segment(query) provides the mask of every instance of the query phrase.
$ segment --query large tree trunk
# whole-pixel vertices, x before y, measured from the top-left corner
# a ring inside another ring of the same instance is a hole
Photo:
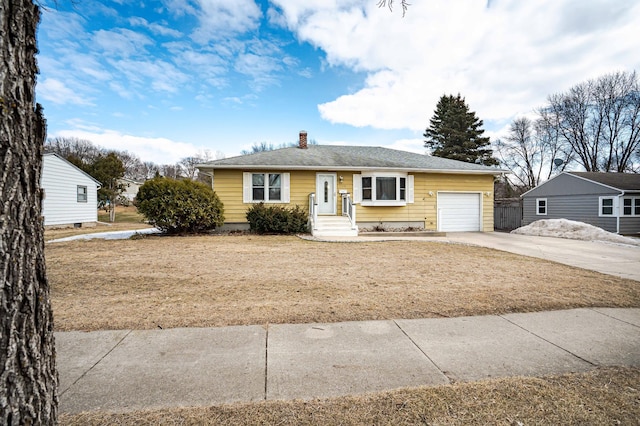
[[[0,424],[7,425],[40,424],[55,424],[57,419],[57,378],[53,329],[53,320],[45,268],[43,224],[41,213],[41,192],[39,186],[42,162],[42,153],[46,130],[40,106],[35,104],[36,62],[36,31],[39,20],[39,9],[29,0],[0,0],[0,238]]]

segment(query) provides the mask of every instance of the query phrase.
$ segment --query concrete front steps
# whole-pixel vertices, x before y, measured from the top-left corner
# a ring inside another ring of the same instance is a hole
[[[349,218],[345,216],[318,216],[315,228],[317,229],[312,230],[312,236],[325,237],[349,237],[358,236],[358,229],[352,229]]]

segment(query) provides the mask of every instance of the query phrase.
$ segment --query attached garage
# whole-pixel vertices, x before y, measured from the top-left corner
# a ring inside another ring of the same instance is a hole
[[[438,192],[437,199],[437,210],[438,230],[442,232],[462,232],[481,231],[481,193],[466,193]]]

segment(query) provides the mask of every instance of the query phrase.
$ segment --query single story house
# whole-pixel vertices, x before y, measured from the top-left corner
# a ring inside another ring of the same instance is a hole
[[[120,195],[125,198],[130,202],[134,201],[134,200],[137,195],[139,189],[143,184],[143,182],[139,182],[128,178],[123,178],[118,180],[118,183],[124,185],[125,189]]]
[[[436,231],[493,231],[493,193],[494,177],[505,171],[491,167],[379,147],[307,145],[307,133],[302,131],[297,146],[212,161],[196,166],[213,177],[212,186],[223,203],[226,221],[223,229],[248,229],[246,212],[253,203],[277,204],[291,207],[297,205],[309,209],[311,226],[314,235],[357,235],[358,229],[380,227],[387,230],[413,228]]]
[[[44,218],[44,225],[50,227],[62,227],[73,226],[77,227],[88,226],[95,226],[97,221],[97,191],[101,183],[56,153],[46,153],[43,157],[42,171],[40,185],[43,190],[42,214]]]
[[[562,173],[522,195],[523,203],[523,225],[527,225],[537,220],[544,219],[557,219],[562,218],[587,223],[601,228],[607,231],[620,234],[631,235],[640,233],[640,174],[625,173],[579,172],[570,171]]]

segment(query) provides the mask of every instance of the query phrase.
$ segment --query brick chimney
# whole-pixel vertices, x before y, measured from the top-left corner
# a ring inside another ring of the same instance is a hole
[[[299,132],[299,148],[302,149],[307,149],[307,132],[303,130]]]

